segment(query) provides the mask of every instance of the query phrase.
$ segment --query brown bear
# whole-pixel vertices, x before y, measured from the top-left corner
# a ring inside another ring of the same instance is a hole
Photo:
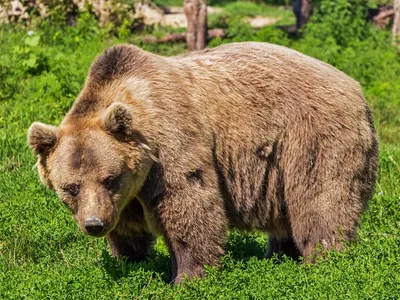
[[[353,239],[358,221],[372,194],[377,170],[378,146],[372,118],[358,83],[330,65],[284,47],[263,43],[232,43],[231,44],[174,57],[163,57],[148,53],[134,46],[120,45],[105,51],[91,66],[84,88],[59,127],[34,122],[29,129],[28,143],[38,157],[38,169],[42,182],[53,190],[69,208],[82,231],[96,237],[106,237],[114,255],[136,261],[144,259],[156,236],[163,236],[171,254],[174,281],[179,283],[184,273],[190,277],[202,275],[204,265],[219,266],[229,227],[260,230],[269,233],[268,257],[278,253],[296,256],[312,257],[317,249],[340,249],[346,241]]]

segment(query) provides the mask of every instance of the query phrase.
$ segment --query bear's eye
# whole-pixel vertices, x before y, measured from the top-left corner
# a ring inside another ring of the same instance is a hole
[[[69,184],[62,188],[65,192],[69,193],[72,197],[76,197],[79,194],[80,190],[80,186],[77,184]]]
[[[104,187],[108,190],[111,191],[115,189],[117,182],[117,178],[113,176],[110,176],[106,178],[103,182]]]

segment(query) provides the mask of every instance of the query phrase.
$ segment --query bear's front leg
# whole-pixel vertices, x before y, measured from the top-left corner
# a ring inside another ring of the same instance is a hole
[[[139,262],[145,259],[152,244],[154,240],[154,236],[146,232],[133,232],[128,235],[122,235],[117,232],[113,231],[107,235],[107,240],[110,246],[113,255],[118,258],[126,257],[129,262]]]
[[[113,255],[118,258],[126,257],[131,262],[138,262],[145,259],[155,239],[154,235],[147,230],[145,226],[145,220],[143,208],[139,201],[136,199],[132,199],[122,212],[117,226],[106,236]]]
[[[170,250],[172,261],[172,280],[175,284],[181,282],[185,275],[189,278],[196,277],[200,277],[203,275],[204,265],[219,266],[221,257],[224,253],[223,246],[227,238],[227,222],[224,208],[222,200],[218,195],[215,185],[217,181],[208,183],[204,179],[200,182],[191,182],[183,188],[181,187],[172,188],[166,193],[168,197],[164,198],[159,204],[157,209],[158,213],[158,217],[162,226],[165,240]]]

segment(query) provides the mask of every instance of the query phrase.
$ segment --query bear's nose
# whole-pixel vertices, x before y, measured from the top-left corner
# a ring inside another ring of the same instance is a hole
[[[95,217],[91,217],[85,220],[85,228],[89,234],[94,235],[95,235],[99,234],[103,232],[105,228],[104,222],[103,222],[99,219]]]

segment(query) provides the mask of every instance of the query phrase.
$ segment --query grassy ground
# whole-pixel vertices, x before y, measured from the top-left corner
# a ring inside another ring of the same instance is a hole
[[[96,55],[105,48],[122,41],[133,41],[148,50],[166,55],[184,52],[184,45],[141,45],[138,36],[129,36],[122,40],[114,38],[96,27],[90,18],[83,17],[77,28],[59,28],[45,24],[32,35],[28,35],[25,28],[0,27],[0,276],[0,299],[235,299],[398,299],[400,294],[400,121],[399,117],[400,103],[400,58],[390,45],[390,34],[367,28],[365,32],[351,32],[352,23],[347,23],[345,16],[337,25],[335,15],[330,19],[320,18],[316,32],[311,26],[301,38],[290,39],[281,32],[271,28],[255,31],[234,18],[227,25],[228,37],[223,40],[213,40],[210,45],[243,40],[267,41],[286,45],[333,64],[361,82],[374,115],[381,143],[379,178],[374,196],[359,228],[358,240],[342,253],[332,253],[315,265],[305,265],[289,260],[279,262],[262,258],[268,237],[261,233],[247,233],[231,232],[221,270],[208,269],[206,279],[187,282],[179,286],[171,286],[168,281],[170,276],[169,254],[162,240],[158,240],[147,261],[139,264],[129,264],[113,259],[104,239],[96,239],[85,236],[78,230],[70,215],[53,193],[45,189],[39,181],[36,171],[32,169],[35,159],[26,145],[26,130],[34,120],[58,125],[82,87],[88,67]],[[340,28],[340,23],[344,27],[338,36],[328,30]]]
[[[245,1],[216,1],[207,1],[208,5],[221,8],[221,11],[216,13],[215,12],[208,15],[208,20],[209,26],[214,27],[215,24],[218,24],[218,20],[230,17],[250,18],[259,17],[269,18],[273,20],[270,24],[285,25],[295,24],[295,17],[292,10],[292,7],[283,1],[277,5],[273,5],[268,1],[261,2]],[[162,7],[175,6],[182,6],[182,0],[159,0],[153,2]]]
[[[264,17],[274,19],[278,20],[274,23],[277,25],[289,25],[295,23],[295,19],[294,15],[290,6],[276,6],[268,4],[260,3],[258,4],[253,2],[243,1],[236,1],[223,6],[223,10],[219,17],[226,17],[224,16],[233,17],[245,17],[249,18],[254,17]],[[213,20],[212,14],[210,17],[211,21]]]

